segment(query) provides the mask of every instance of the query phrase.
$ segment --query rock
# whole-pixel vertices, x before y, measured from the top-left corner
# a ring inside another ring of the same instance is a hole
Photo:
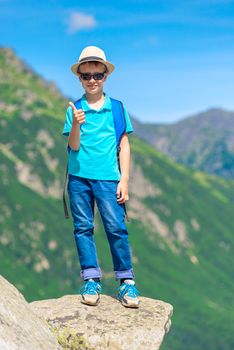
[[[165,335],[170,328],[173,309],[170,304],[157,300],[144,297],[140,297],[141,304],[139,309],[131,309],[123,307],[117,299],[111,296],[101,295],[101,303],[97,306],[91,306],[85,305],[80,302],[80,295],[67,295],[57,299],[37,301],[28,304],[20,292],[11,284],[0,275],[0,350],[60,350],[64,349],[77,350],[155,350],[159,349]]]
[[[80,295],[67,295],[57,299],[37,301],[30,303],[31,307],[39,316],[43,316],[48,322],[58,338],[59,342],[65,349],[80,350],[155,350],[159,349],[165,334],[169,331],[171,323],[170,319],[172,315],[173,309],[170,304],[157,300],[144,297],[140,297],[141,304],[139,309],[132,309],[126,308],[114,297],[108,296],[101,294],[101,301],[98,306],[91,306],[85,305],[80,302]]]
[[[0,275],[0,350],[58,350],[62,349],[57,340],[50,330],[48,325],[44,319],[35,314],[20,292],[11,284]]]

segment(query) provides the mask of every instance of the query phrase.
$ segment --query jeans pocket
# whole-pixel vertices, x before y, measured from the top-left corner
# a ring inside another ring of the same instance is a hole
[[[74,193],[81,192],[83,187],[83,183],[81,178],[77,176],[70,174],[69,173],[67,189],[69,194],[72,193]]]
[[[116,193],[117,187],[119,181],[117,180],[99,180],[98,185],[97,187],[98,191],[103,192]]]

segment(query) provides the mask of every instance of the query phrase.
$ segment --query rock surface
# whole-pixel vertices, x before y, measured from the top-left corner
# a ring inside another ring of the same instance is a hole
[[[139,309],[134,309],[126,308],[114,297],[101,294],[101,303],[97,306],[90,306],[82,304],[80,295],[67,295],[57,299],[35,301],[29,304],[18,290],[0,275],[0,350],[60,350],[64,349],[77,350],[158,350],[165,335],[170,328],[173,309],[170,304],[157,300],[144,297],[140,297],[141,304]]]
[[[0,275],[0,350],[58,350],[62,349],[55,336],[51,332],[47,324],[44,319],[35,314],[20,292],[11,284]]]
[[[141,304],[139,309],[131,309],[123,307],[118,300],[111,296],[101,295],[101,301],[98,306],[91,306],[85,305],[80,302],[80,295],[67,295],[60,298],[33,302],[30,304],[33,310],[39,315],[44,317],[51,326],[51,329],[57,334],[59,342],[64,349],[83,350],[155,350],[159,349],[164,337],[165,333],[169,331],[171,322],[170,319],[172,315],[173,309],[170,304],[157,300],[144,297],[140,297]]]

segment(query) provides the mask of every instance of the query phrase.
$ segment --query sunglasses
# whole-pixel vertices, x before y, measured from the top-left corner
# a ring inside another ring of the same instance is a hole
[[[80,78],[83,80],[88,81],[92,79],[92,78],[96,81],[98,80],[99,81],[103,79],[105,75],[106,72],[102,72],[104,73],[93,73],[95,74],[87,73],[80,73]]]

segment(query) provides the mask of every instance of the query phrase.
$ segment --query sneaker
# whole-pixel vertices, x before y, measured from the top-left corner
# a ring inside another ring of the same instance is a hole
[[[99,303],[100,299],[100,295],[102,288],[100,282],[97,282],[92,279],[87,280],[89,281],[85,281],[85,283],[80,289],[80,293],[82,297],[82,298],[81,302],[85,304],[92,305],[96,305]]]
[[[119,287],[118,290],[119,292],[117,298],[122,304],[123,305],[127,307],[138,308],[139,306],[140,301],[139,300],[137,297],[140,293],[139,292],[135,286],[135,281],[126,279]]]

